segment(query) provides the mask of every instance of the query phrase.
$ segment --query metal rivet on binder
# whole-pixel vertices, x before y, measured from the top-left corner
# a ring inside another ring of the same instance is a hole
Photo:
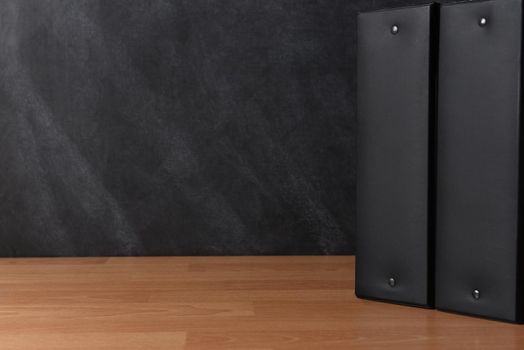
[[[476,289],[474,290],[473,290],[472,294],[474,299],[477,300],[480,298],[480,291]]]
[[[396,285],[396,281],[395,279],[391,277],[390,279],[389,277],[388,284],[392,287],[394,287]]]
[[[487,19],[484,17],[482,17],[479,21],[479,26],[483,27],[484,26],[487,24]]]
[[[393,25],[391,28],[391,33],[395,35],[396,34],[399,32],[399,27],[397,25]]]

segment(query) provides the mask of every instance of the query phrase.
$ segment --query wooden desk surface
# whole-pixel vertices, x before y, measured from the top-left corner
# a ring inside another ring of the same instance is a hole
[[[114,350],[155,349],[301,349],[524,349],[524,326],[515,325],[434,311],[356,299],[354,295],[354,257],[154,257],[150,258],[100,258],[0,259],[0,350],[23,349],[109,349]]]

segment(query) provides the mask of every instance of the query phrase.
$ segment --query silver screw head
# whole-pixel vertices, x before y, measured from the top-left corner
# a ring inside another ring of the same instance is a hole
[[[396,25],[392,25],[391,29],[391,33],[394,35],[396,35],[399,31],[399,27]]]
[[[479,26],[483,27],[487,25],[487,19],[485,17],[481,17],[483,18],[480,18],[479,22]]]
[[[480,297],[480,291],[478,289],[474,289],[476,290],[473,290],[472,295],[475,300],[478,300]]]
[[[390,287],[394,287],[396,284],[396,280],[392,277],[390,277],[388,281],[388,283]]]

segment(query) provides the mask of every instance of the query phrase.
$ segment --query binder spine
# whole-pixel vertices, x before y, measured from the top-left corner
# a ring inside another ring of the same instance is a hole
[[[521,229],[522,199],[522,122],[522,0],[489,1],[446,4],[441,6],[439,88],[436,250],[436,307],[439,309],[513,322],[522,322],[522,266],[523,262]]]
[[[358,90],[357,197],[356,295],[360,297],[427,307],[433,306],[433,201],[434,141],[434,127],[436,108],[434,98],[436,86],[435,70],[437,65],[434,56],[436,49],[435,37],[438,18],[434,4],[361,13],[359,17],[358,46]]]

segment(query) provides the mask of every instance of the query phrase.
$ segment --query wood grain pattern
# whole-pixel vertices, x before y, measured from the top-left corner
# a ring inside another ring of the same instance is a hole
[[[212,349],[217,350],[236,349],[270,350],[289,349],[524,349],[524,326],[515,325],[428,310],[355,299],[354,293],[354,257],[181,257],[0,259],[0,349],[48,350],[53,349],[185,349]]]

